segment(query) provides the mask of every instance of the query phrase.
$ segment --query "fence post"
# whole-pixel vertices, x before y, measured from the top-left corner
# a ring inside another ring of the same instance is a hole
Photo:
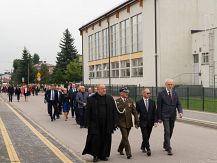
[[[117,84],[116,90],[116,94],[118,94],[119,90],[118,91],[118,86]]]
[[[187,87],[187,109],[189,109],[189,87]]]
[[[135,86],[135,103],[137,100],[137,86]]]
[[[206,110],[205,109],[205,102],[204,91],[204,87],[202,87],[202,111]]]
[[[153,89],[154,89],[152,85],[151,90],[152,98],[154,101],[154,93]]]

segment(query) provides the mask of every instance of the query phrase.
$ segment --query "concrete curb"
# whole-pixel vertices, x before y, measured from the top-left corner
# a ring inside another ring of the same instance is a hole
[[[217,123],[209,121],[207,121],[196,119],[184,117],[182,118],[178,118],[177,121],[180,122],[191,124],[197,125],[200,126],[207,127],[215,129],[217,129]]]

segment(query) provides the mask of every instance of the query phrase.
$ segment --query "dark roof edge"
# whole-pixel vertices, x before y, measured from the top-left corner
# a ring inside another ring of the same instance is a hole
[[[125,7],[130,4],[135,3],[133,2],[137,2],[137,0],[129,0],[119,5],[106,13],[93,20],[79,28],[79,31],[81,31],[85,29],[87,27],[92,26],[90,25],[94,24],[99,21],[106,18],[111,15],[118,10],[119,10]]]
[[[216,29],[217,29],[217,27],[214,27],[212,28],[200,30],[191,30],[191,34],[202,32],[211,30]]]

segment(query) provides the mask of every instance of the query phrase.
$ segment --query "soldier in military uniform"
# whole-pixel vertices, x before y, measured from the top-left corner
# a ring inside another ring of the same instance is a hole
[[[118,114],[118,126],[120,129],[122,135],[122,139],[119,146],[118,151],[121,154],[119,155],[124,155],[123,150],[125,147],[126,154],[128,159],[132,158],[131,149],[128,138],[130,131],[133,126],[132,118],[132,114],[133,114],[135,121],[134,123],[136,128],[138,128],[138,126],[139,122],[137,113],[134,102],[131,98],[128,98],[128,96],[129,90],[126,88],[128,87],[122,87],[120,90],[120,99],[119,97],[116,101]]]

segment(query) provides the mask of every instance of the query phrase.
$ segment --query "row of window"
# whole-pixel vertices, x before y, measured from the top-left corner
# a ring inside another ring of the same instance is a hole
[[[89,61],[96,60],[104,58],[108,58],[109,49],[109,43],[110,44],[110,50],[111,57],[117,56],[123,54],[127,54],[131,52],[133,53],[136,52],[142,51],[142,16],[143,15],[139,14],[123,21],[117,24],[115,24],[109,27],[109,31],[108,32],[108,28],[104,29],[103,30],[89,36],[88,37],[88,47]],[[110,43],[108,40],[108,36],[110,32]]]
[[[205,65],[203,64],[209,64],[209,53],[208,52],[206,53],[202,53],[202,59],[201,64]],[[194,63],[199,63],[199,54],[193,54]]]
[[[111,77],[115,78],[122,77],[142,77],[143,75],[143,58],[139,58],[139,59],[126,60],[118,62],[112,62],[110,67],[111,71]],[[93,65],[89,66],[89,68],[90,78],[108,78],[109,76],[109,64],[107,63],[103,64]]]

